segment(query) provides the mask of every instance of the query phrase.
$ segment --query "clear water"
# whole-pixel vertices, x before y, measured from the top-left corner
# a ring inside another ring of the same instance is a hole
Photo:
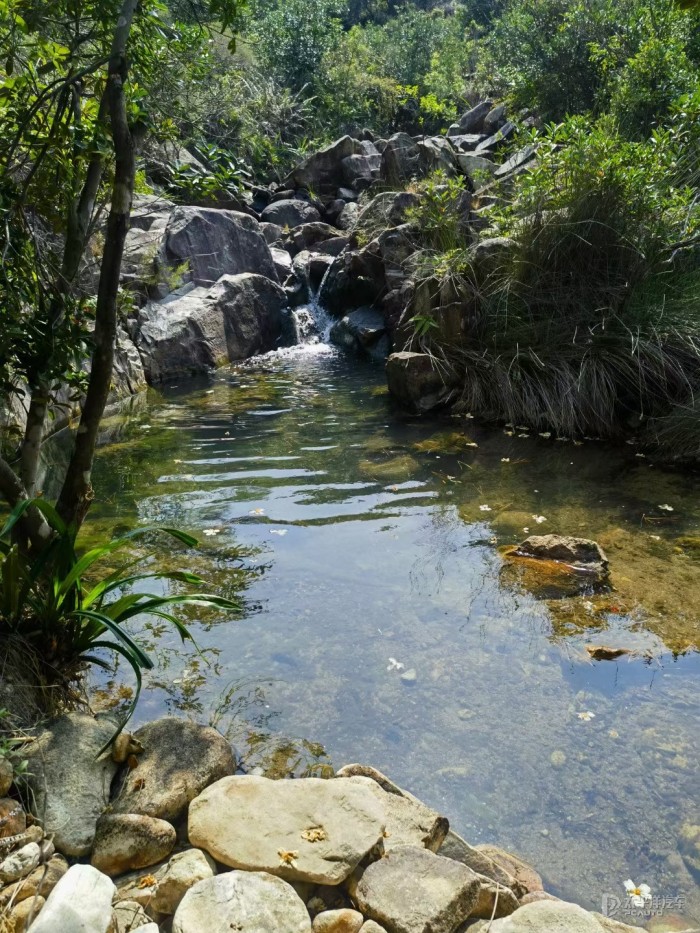
[[[484,428],[467,418],[425,421],[403,417],[390,406],[381,368],[338,356],[320,341],[219,373],[209,382],[149,393],[127,414],[108,423],[94,478],[100,495],[87,534],[139,523],[169,523],[201,535],[204,555],[190,561],[217,590],[230,591],[242,565],[253,570],[242,619],[191,618],[202,657],[181,646],[165,625],[143,631],[159,663],[146,684],[137,719],[181,711],[229,730],[252,768],[281,735],[321,742],[334,766],[358,760],[375,766],[449,816],[453,827],[473,843],[492,841],[521,854],[540,870],[550,891],[598,910],[604,894],[620,894],[626,878],[649,884],[656,896],[682,895],[686,903],[677,912],[690,926],[700,921],[700,895],[678,849],[681,826],[700,823],[697,677],[699,672],[700,551],[687,536],[700,535],[700,490],[694,477],[661,470],[629,448],[621,450]],[[607,594],[544,602],[503,571],[502,547],[527,537],[524,530],[595,536],[609,551],[615,589]],[[277,762],[300,771],[320,750],[300,741],[279,751]],[[616,661],[590,662],[584,646],[594,643],[628,648],[634,652]],[[165,566],[182,566],[183,556],[168,547],[156,559]],[[125,671],[99,695],[118,698]],[[235,558],[238,547],[252,549],[241,561]]]

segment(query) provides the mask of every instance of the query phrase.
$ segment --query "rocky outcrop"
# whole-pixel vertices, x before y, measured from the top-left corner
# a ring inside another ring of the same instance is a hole
[[[343,160],[351,156],[365,154],[361,142],[349,136],[344,136],[330,145],[306,158],[288,177],[287,182],[298,188],[309,190],[319,195],[335,197],[338,189],[346,184],[346,177]]]
[[[88,855],[92,848],[97,820],[109,802],[110,785],[117,768],[109,755],[97,756],[114,733],[114,724],[109,721],[98,722],[87,714],[68,713],[52,722],[24,752],[28,762],[26,779],[28,790],[28,803],[31,811],[47,833],[52,835],[56,848],[64,854],[78,857]]]
[[[113,813],[136,813],[174,822],[183,815],[189,803],[208,786],[235,771],[235,758],[230,745],[215,729],[174,717],[166,717],[141,727],[133,736],[143,745],[144,751],[138,757],[136,767],[126,769],[117,783],[117,792],[111,806]]]
[[[169,266],[187,266],[192,282],[197,286],[210,287],[223,276],[254,273],[276,281],[276,275],[268,244],[257,220],[248,215],[235,211],[196,207],[178,207],[170,216],[165,230],[162,257]]]
[[[269,874],[258,872],[231,871],[200,882],[188,891],[174,916],[172,933],[229,933],[233,930],[244,930],[251,933],[311,933],[311,920],[303,902],[289,883]]]
[[[188,831],[190,841],[227,866],[253,871],[265,871],[286,879],[335,885],[345,880],[365,856],[383,839],[385,816],[382,806],[370,788],[345,781],[326,781],[313,778],[290,781],[273,781],[263,777],[234,776],[223,779],[210,787],[191,803],[189,812]]]
[[[149,382],[155,383],[182,376],[206,372],[220,365],[274,349],[282,344],[288,335],[287,302],[284,290],[274,281],[260,274],[224,275],[211,289],[196,288],[160,303],[150,303],[140,313],[137,343]]]

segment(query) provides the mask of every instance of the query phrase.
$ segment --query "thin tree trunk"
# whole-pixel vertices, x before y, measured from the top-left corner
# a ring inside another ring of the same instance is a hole
[[[128,74],[126,51],[131,28],[139,0],[124,0],[115,31],[108,71],[106,94],[115,154],[115,173],[98,290],[90,378],[72,456],[57,504],[58,512],[67,523],[82,524],[93,497],[91,474],[99,426],[109,394],[112,377],[117,326],[117,299],[122,258],[130,217],[135,175],[135,147],[128,121],[124,87]]]
[[[37,551],[43,547],[51,534],[51,529],[39,511],[34,507],[30,507],[23,518],[22,525],[22,533],[24,537],[24,545],[28,541]],[[28,498],[26,491],[21,481],[11,466],[4,458],[0,457],[0,493],[12,508]]]

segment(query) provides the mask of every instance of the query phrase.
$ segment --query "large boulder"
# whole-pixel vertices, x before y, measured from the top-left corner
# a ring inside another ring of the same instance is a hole
[[[228,742],[215,729],[174,717],[166,717],[144,725],[134,735],[144,748],[144,752],[138,756],[136,768],[126,769],[111,809],[115,813],[135,813],[175,822],[184,812],[190,802],[210,784],[234,772],[236,767],[234,754]]]
[[[434,409],[445,402],[450,391],[441,372],[436,367],[434,361],[428,354],[408,351],[403,351],[390,354],[386,366],[387,382],[390,394],[396,399],[398,403],[409,410],[421,413]]]
[[[384,358],[387,354],[389,345],[388,339],[384,339],[387,332],[386,323],[382,314],[374,309],[365,307],[352,311],[334,323],[330,331],[330,338],[332,342],[348,350],[356,352],[364,352],[375,358]]]
[[[275,202],[266,207],[261,216],[263,222],[274,224],[285,229],[293,229],[307,223],[320,222],[320,214],[316,207],[307,201],[298,199],[283,199]]]
[[[380,173],[382,180],[392,185],[403,183],[420,174],[421,168],[421,151],[417,143],[408,134],[400,132],[390,137],[382,153]]]
[[[420,156],[420,166],[422,174],[428,174],[438,170],[442,171],[449,175],[458,172],[458,165],[454,149],[445,137],[429,137],[417,143]]]
[[[349,188],[357,192],[365,191],[379,175],[381,159],[379,152],[375,149],[372,154],[356,154],[349,156],[342,160],[342,164],[345,181]]]
[[[350,893],[362,914],[379,923],[390,933],[452,933],[469,918],[478,900],[479,878],[466,866],[416,846],[399,846],[387,853],[385,857],[371,864],[351,878]]]
[[[38,917],[31,926],[31,933],[92,933],[108,933],[112,923],[112,899],[116,891],[114,883],[106,876],[90,865],[77,864],[71,867],[58,882],[48,897]]]
[[[224,276],[210,289],[199,288],[161,303],[151,303],[141,310],[137,342],[149,382],[156,383],[186,375],[206,372],[221,365],[275,349],[284,342],[288,328],[286,295],[279,284],[266,276],[247,274]]]
[[[460,134],[470,134],[482,132],[487,115],[491,112],[493,105],[492,100],[484,100],[462,115],[456,125]]]
[[[29,808],[61,853],[77,857],[88,855],[92,847],[97,821],[109,802],[110,785],[117,768],[109,755],[98,756],[101,750],[110,740],[114,732],[114,723],[107,721],[97,721],[87,714],[68,713],[50,723],[23,753],[29,762],[25,778],[27,784]]]
[[[405,223],[408,219],[411,211],[416,209],[420,204],[420,199],[418,195],[412,192],[403,192],[385,191],[378,194],[360,211],[358,218],[358,224],[362,229],[366,228],[372,231],[380,231],[385,228],[395,227]]]
[[[335,885],[344,881],[366,855],[382,840],[385,827],[385,814],[380,802],[370,788],[345,781],[331,781],[312,778],[289,781],[277,781],[255,776],[236,776],[225,778],[208,788],[190,804],[188,819],[188,834],[191,842],[225,865],[250,871],[265,871],[289,880]]]
[[[303,901],[291,886],[284,881],[265,873],[232,871],[198,883],[186,893],[174,916],[172,933],[230,933],[237,930],[251,933],[311,933],[311,921]]]
[[[508,917],[496,920],[490,924],[489,933],[604,933],[604,929],[595,917],[578,905],[560,901],[540,900],[521,907]]]
[[[295,187],[307,189],[318,195],[329,197],[334,196],[338,188],[344,185],[345,179],[343,160],[350,156],[364,154],[363,146],[361,142],[346,135],[330,145],[306,158],[290,175],[287,181]]]
[[[523,887],[519,887],[515,877],[508,871],[486,854],[468,843],[454,831],[450,830],[436,854],[461,862],[478,874],[488,878],[505,888],[513,889],[519,894],[525,894],[527,889]]]
[[[164,233],[163,260],[171,266],[187,265],[193,282],[198,286],[211,286],[225,275],[237,275],[243,273],[256,273],[278,281],[268,244],[257,220],[251,216],[235,211],[196,207],[178,207],[171,215]]]

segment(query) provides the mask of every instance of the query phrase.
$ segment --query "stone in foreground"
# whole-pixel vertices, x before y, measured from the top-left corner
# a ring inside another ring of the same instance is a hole
[[[131,870],[143,868],[157,864],[168,856],[174,847],[176,840],[175,828],[167,821],[139,814],[105,814],[98,822],[91,862],[94,867],[108,875],[115,876]]]
[[[112,881],[92,866],[79,864],[71,867],[57,884],[49,896],[39,916],[30,928],[31,933],[101,933],[107,933],[112,923],[112,899],[116,889]]]
[[[577,905],[559,901],[541,900],[520,908],[508,917],[493,922],[488,933],[604,933],[603,928],[593,915]]]
[[[449,391],[441,374],[437,369],[431,355],[407,351],[391,353],[387,360],[386,369],[387,382],[390,394],[404,407],[418,413],[423,413],[439,406],[445,401]]]
[[[175,822],[184,812],[189,802],[210,784],[235,771],[235,759],[230,745],[215,729],[173,717],[166,717],[146,725],[136,732],[135,736],[144,747],[144,752],[139,756],[137,766],[126,773],[120,793],[112,805],[112,811],[119,813],[138,813]]]
[[[325,910],[317,914],[313,921],[313,933],[358,933],[363,926],[364,920],[362,914],[355,910],[349,909]]]
[[[206,850],[217,860],[230,867],[254,871],[265,871],[291,881],[308,881],[323,884],[337,885],[346,879],[368,852],[382,840],[385,827],[384,809],[372,789],[349,781],[322,780],[314,778],[280,781],[254,776],[236,776],[221,779],[190,803],[188,833],[192,844]]]
[[[471,914],[476,905],[479,889],[479,878],[466,866],[414,846],[393,848],[386,856],[370,865],[358,877],[352,876],[350,892],[362,913],[382,925],[390,933],[453,933]]]
[[[481,844],[475,848],[481,853],[489,858],[512,876],[513,880],[511,886],[515,893],[520,897],[532,892],[543,891],[543,884],[540,875],[526,862],[515,855],[505,851],[494,845],[488,844]]]
[[[518,887],[515,877],[485,853],[470,845],[455,832],[450,829],[441,847],[437,850],[437,854],[462,863],[477,873],[497,882],[504,887],[511,888],[519,895],[525,893],[525,889]]]
[[[173,923],[173,933],[230,933],[235,930],[251,933],[311,933],[311,922],[305,905],[291,886],[284,881],[265,873],[233,871],[200,882],[188,891],[176,912]]]
[[[110,786],[116,767],[109,756],[98,757],[100,750],[111,739],[115,728],[114,723],[107,721],[99,722],[87,715],[70,712],[51,722],[25,752],[29,762],[27,770],[28,795],[33,813],[41,822],[47,836],[52,837],[57,850],[67,855],[79,857],[89,854],[92,847],[97,820],[108,803]]]

